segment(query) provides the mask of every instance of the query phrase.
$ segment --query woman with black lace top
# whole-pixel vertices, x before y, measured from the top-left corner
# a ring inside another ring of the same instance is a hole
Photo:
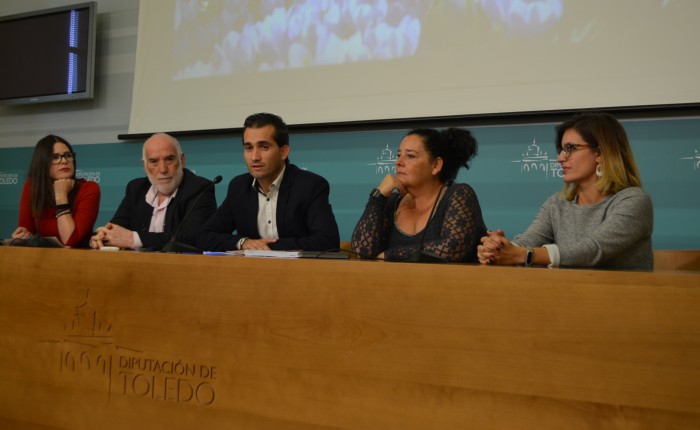
[[[353,233],[352,250],[362,258],[376,258],[395,261],[419,261],[438,260],[450,262],[476,262],[476,249],[480,239],[486,232],[478,199],[473,189],[468,184],[454,184],[459,168],[468,168],[470,160],[476,155],[478,144],[469,131],[457,128],[450,128],[442,131],[431,129],[418,129],[410,131],[401,142],[396,163],[396,175],[387,174],[377,188],[372,191],[364,212]]]

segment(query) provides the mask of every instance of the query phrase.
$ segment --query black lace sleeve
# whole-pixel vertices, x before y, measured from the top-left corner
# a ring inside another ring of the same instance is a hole
[[[357,254],[360,258],[370,258],[375,257],[386,249],[386,245],[391,231],[392,221],[390,207],[394,206],[397,196],[396,194],[392,194],[389,198],[370,198],[361,217],[356,226],[353,232],[351,243],[353,252]]]
[[[486,230],[477,196],[473,189],[468,184],[453,184],[448,190],[428,226],[423,239],[422,250],[438,256],[450,262],[471,262],[476,261],[476,249],[481,237],[486,235]],[[420,239],[415,240],[423,233],[419,233],[409,242],[396,244],[385,251],[385,258],[389,260],[405,260],[420,248]]]

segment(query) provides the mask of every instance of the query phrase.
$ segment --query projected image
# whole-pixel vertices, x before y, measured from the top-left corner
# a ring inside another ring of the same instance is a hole
[[[507,31],[522,35],[531,35],[540,33],[551,29],[562,17],[564,8],[561,0],[473,0],[490,16],[492,23],[496,26],[501,26],[505,27]]]
[[[177,0],[175,9],[173,50],[176,63],[174,78],[181,79],[227,75],[307,67],[393,60],[415,56],[425,32],[431,29],[425,22],[433,21],[433,27],[441,25],[439,17],[450,16],[451,25],[468,26],[475,15],[485,13],[491,20],[494,28],[503,27],[507,31],[524,35],[541,33],[562,17],[563,9],[562,0],[275,0]]]
[[[224,1],[178,0],[175,13],[175,38],[174,51],[179,63],[177,78],[223,75],[238,73],[394,59],[412,56],[416,52],[421,34],[421,19],[433,3],[417,0],[409,1],[315,0],[277,1],[272,0],[252,1],[242,0]]]
[[[700,67],[698,56],[688,55],[688,40],[700,40],[696,16],[700,16],[700,1],[676,0],[617,1],[553,0],[172,0],[140,2],[139,30],[129,133],[228,129],[252,112],[269,111],[282,115],[289,125],[326,124],[349,127],[356,123],[408,122],[415,118],[462,117],[508,113],[543,113],[575,110],[697,104]]]

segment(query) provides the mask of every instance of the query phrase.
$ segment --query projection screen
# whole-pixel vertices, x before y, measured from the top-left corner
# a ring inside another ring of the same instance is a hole
[[[700,100],[700,57],[697,45],[700,40],[700,1],[688,0],[283,0],[147,0],[140,3],[137,53],[129,134],[163,131],[188,131],[238,128],[249,113],[264,111],[280,114],[289,124],[317,124],[583,109],[698,104]]]

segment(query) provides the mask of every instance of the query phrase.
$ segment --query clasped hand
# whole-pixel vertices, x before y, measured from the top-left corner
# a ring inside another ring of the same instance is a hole
[[[481,243],[477,248],[477,256],[481,264],[492,264],[511,265],[520,263],[522,248],[513,244],[507,239],[503,230],[499,229],[495,231],[487,231],[488,235],[481,238]]]
[[[90,247],[97,249],[101,248],[104,246],[113,246],[121,248],[133,248],[134,243],[133,238],[133,233],[132,231],[113,223],[109,223],[102,227],[96,228],[96,234],[90,239]]]
[[[270,250],[269,244],[273,243],[277,241],[276,239],[268,239],[265,238],[261,239],[249,239],[245,241],[241,247],[241,249],[246,250]]]

